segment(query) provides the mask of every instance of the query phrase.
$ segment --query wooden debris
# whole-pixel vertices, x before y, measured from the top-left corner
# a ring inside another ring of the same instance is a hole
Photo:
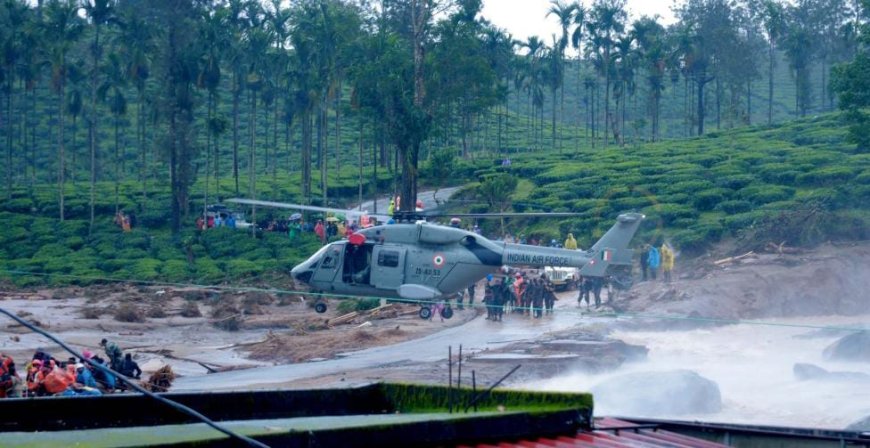
[[[331,319],[327,320],[327,325],[329,326],[340,325],[350,322],[361,314],[358,312],[353,312]]]
[[[785,246],[785,240],[778,245],[772,242],[770,242],[766,245],[766,249],[772,252],[778,253],[779,255],[788,254],[795,254],[803,252],[798,248]]]
[[[142,383],[142,387],[152,392],[167,392],[170,388],[176,376],[172,370],[170,365],[166,365],[150,376],[148,380]]]
[[[0,299],[5,300],[17,299],[34,300],[47,300],[47,297],[39,293],[18,292],[12,291],[0,291]]]
[[[751,251],[747,253],[739,256],[730,257],[718,260],[713,262],[714,265],[719,266],[732,263],[738,261],[751,257],[755,256],[755,251]]]

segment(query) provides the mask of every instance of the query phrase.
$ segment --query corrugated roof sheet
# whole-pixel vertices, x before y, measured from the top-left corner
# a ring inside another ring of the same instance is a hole
[[[589,431],[584,431],[572,436],[564,436],[553,438],[540,438],[532,440],[524,440],[512,442],[503,442],[496,444],[483,444],[471,446],[463,445],[457,448],[558,448],[591,447],[620,448],[724,448],[728,446],[667,431],[657,429],[648,425],[639,425],[611,418],[596,419],[596,429]]]

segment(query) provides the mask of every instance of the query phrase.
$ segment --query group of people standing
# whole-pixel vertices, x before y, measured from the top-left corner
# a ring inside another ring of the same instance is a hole
[[[663,243],[659,249],[652,245],[645,245],[640,257],[640,264],[642,276],[642,281],[646,281],[649,276],[652,280],[656,280],[659,269],[661,269],[663,280],[667,283],[672,282],[672,273],[675,262],[675,253],[672,247],[668,243]]]
[[[495,281],[493,275],[488,275],[484,291],[483,301],[487,310],[487,320],[502,321],[505,312],[541,318],[544,314],[551,314],[557,299],[552,285],[544,274],[538,277],[519,272],[512,276],[508,275]],[[473,294],[469,302],[473,302]]]
[[[124,389],[124,384],[117,379],[114,374],[99,366],[108,367],[126,377],[139,379],[142,371],[129,353],[125,355],[116,343],[103,339],[100,346],[104,348],[107,360],[88,350],[82,351],[82,360],[71,357],[64,361],[57,359],[42,349],[38,349],[25,366],[23,381],[11,356],[0,354],[0,398],[13,397],[71,396],[92,396]]]

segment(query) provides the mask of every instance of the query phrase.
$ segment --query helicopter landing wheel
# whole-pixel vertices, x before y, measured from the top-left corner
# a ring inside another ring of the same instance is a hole
[[[327,310],[327,304],[324,302],[319,302],[315,303],[314,308],[317,313],[322,314],[326,312]]]
[[[441,316],[445,319],[450,319],[453,317],[454,313],[452,308],[450,307],[445,307],[441,312]]]
[[[420,311],[419,312],[419,317],[424,320],[428,320],[432,315],[432,310],[428,307],[421,307]]]

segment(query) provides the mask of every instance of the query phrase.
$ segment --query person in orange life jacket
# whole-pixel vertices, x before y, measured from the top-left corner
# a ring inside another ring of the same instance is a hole
[[[12,396],[14,387],[20,379],[16,371],[13,358],[5,354],[0,354],[0,398],[4,398]]]

